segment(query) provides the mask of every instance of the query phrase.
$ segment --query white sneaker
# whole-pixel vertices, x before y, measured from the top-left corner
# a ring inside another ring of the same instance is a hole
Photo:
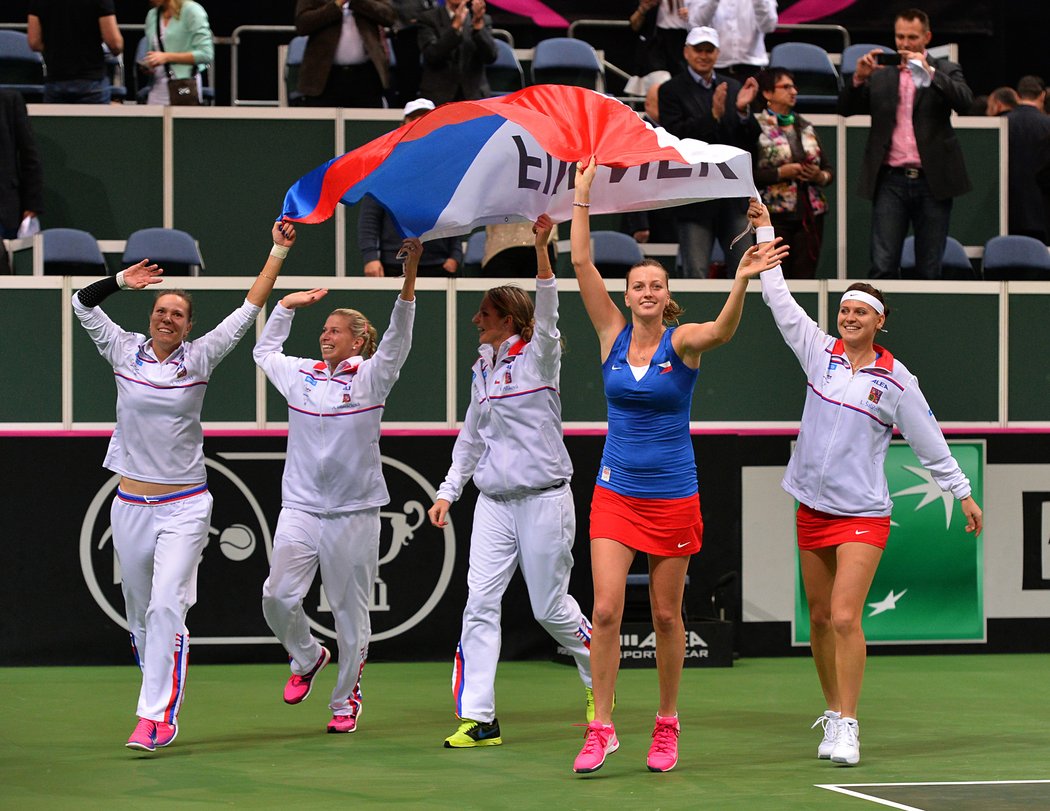
[[[819,725],[822,725],[823,737],[818,747],[817,755],[818,759],[829,759],[837,737],[837,729],[841,714],[827,709],[822,715],[816,719],[811,728],[815,728]]]
[[[835,743],[831,753],[831,760],[835,763],[850,766],[856,765],[860,761],[859,727],[856,719],[842,717],[837,724],[837,733]]]

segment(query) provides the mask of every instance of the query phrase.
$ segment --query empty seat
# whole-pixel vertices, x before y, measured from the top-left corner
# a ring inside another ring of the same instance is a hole
[[[857,43],[849,46],[842,52],[840,64],[840,73],[844,82],[848,81],[852,81],[852,77],[855,72],[857,60],[867,53],[873,50],[880,50],[886,53],[897,53],[894,49],[884,45],[865,43]]]
[[[134,232],[128,239],[122,261],[127,265],[134,264],[145,259],[161,266],[167,275],[196,275],[205,267],[196,240],[187,232],[175,229],[159,228],[147,228]]]
[[[1046,245],[1039,240],[1031,237],[1019,235],[995,236],[987,242],[984,249],[983,272],[985,279],[1000,281],[1020,280],[1041,281],[1050,281],[1050,255]]]
[[[283,76],[288,104],[293,105],[298,105],[302,103],[302,95],[298,90],[298,76],[304,57],[308,36],[296,36],[288,44]]]
[[[44,86],[44,65],[42,55],[30,49],[27,35],[21,31],[0,29],[0,87],[18,91],[24,96],[28,103],[42,100]]]
[[[107,273],[105,262],[95,237],[83,230],[68,228],[52,228],[41,231],[43,247],[43,273],[50,275],[98,275]]]
[[[818,46],[807,43],[790,42],[775,46],[770,54],[770,67],[779,67],[789,70],[794,75],[798,93],[795,109],[803,113],[832,113],[836,112],[838,96],[841,86],[839,74],[826,51]]]
[[[641,247],[631,236],[615,231],[595,231],[591,234],[594,248],[594,264],[604,278],[623,278],[629,269],[644,259],[644,255]]]
[[[522,89],[525,84],[524,71],[511,46],[503,40],[495,39],[497,51],[497,57],[495,61],[485,67],[486,78],[493,95],[502,95]]]
[[[973,280],[977,278],[973,266],[962,245],[954,238],[948,237],[946,241],[942,261],[942,279],[949,280]],[[916,261],[915,257],[914,236],[908,236],[903,243],[901,261],[901,278],[908,279],[916,279],[915,270]]]
[[[532,75],[532,84],[558,84],[583,87],[600,91],[604,91],[604,69],[593,47],[582,40],[565,37],[555,37],[540,41],[535,48],[531,67]]]

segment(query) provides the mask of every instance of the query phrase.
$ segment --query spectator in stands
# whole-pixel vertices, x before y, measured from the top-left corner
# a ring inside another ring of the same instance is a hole
[[[1018,104],[1006,114],[1009,134],[1008,169],[1008,233],[1030,236],[1050,245],[1050,117],[1043,112],[1046,90],[1042,79],[1037,76],[1023,76],[1017,86]]]
[[[767,107],[755,116],[761,130],[752,148],[755,181],[778,234],[790,248],[790,253],[782,262],[785,278],[814,278],[821,250],[824,218],[828,205],[822,189],[833,181],[830,165],[812,124],[794,111],[798,91],[791,72],[782,68],[769,68],[757,74],[757,82]]]
[[[118,27],[113,0],[87,0],[71,4],[63,0],[30,0],[28,9],[27,32],[30,47],[35,51],[43,53],[46,70],[43,101],[47,103],[88,103],[105,104],[110,102],[111,92],[106,74],[102,43],[106,45],[114,56],[123,51],[123,38]]]
[[[975,95],[969,109],[966,114],[970,116],[977,116],[982,117],[987,116],[987,108],[989,96],[981,94],[983,95]]]
[[[485,227],[485,249],[481,265],[484,275],[488,277],[519,278],[533,278],[536,272],[535,237],[533,231],[533,224],[528,222],[496,223]],[[550,263],[555,267],[557,259],[557,244],[558,234],[556,224],[548,234],[547,251]]]
[[[1013,109],[1018,103],[1018,96],[1016,92],[1013,88],[1003,86],[995,89],[987,98],[985,106],[985,114],[988,116],[996,116],[1004,114]]]
[[[664,83],[659,90],[659,115],[665,129],[680,138],[692,138],[709,143],[729,144],[747,150],[757,137],[758,125],[749,112],[749,106],[757,95],[757,81],[751,76],[742,84],[715,71],[715,66],[719,53],[719,35],[713,28],[697,27],[689,32],[683,52],[688,65],[687,70]],[[732,239],[748,227],[746,198],[713,200],[678,207],[676,213],[682,275],[687,278],[703,278],[707,276],[713,240],[717,237],[726,255],[728,267],[737,267],[750,243],[741,239],[731,248]]]
[[[871,278],[899,277],[902,247],[911,223],[915,231],[916,272],[919,278],[940,279],[943,252],[948,233],[953,199],[971,190],[963,156],[950,121],[951,111],[966,114],[974,99],[959,65],[943,58],[933,58],[925,51],[932,35],[928,16],[919,9],[907,9],[897,14],[894,25],[896,47],[901,57],[899,66],[880,66],[876,60],[879,50],[873,50],[858,59],[852,82],[847,82],[840,97],[840,112],[844,115],[867,114],[872,118],[859,181],[859,196],[873,201],[871,236]]]
[[[43,209],[43,184],[41,164],[25,103],[21,94],[14,90],[0,89],[0,167],[4,167],[0,173],[0,239],[11,239],[17,236],[21,222],[27,218],[36,217]],[[11,273],[7,251],[0,248],[0,274]]]
[[[423,62],[420,94],[438,105],[452,101],[481,99],[491,95],[484,68],[496,60],[497,51],[491,28],[491,19],[485,12],[485,0],[446,0],[445,8],[437,7],[420,15],[418,43]]]
[[[776,30],[778,20],[776,0],[696,0],[691,5],[689,20],[691,26],[708,26],[718,31],[721,40],[720,53],[715,66],[722,74],[731,76],[742,82],[747,78],[756,75],[769,61],[763,36]]]
[[[397,14],[397,20],[390,33],[390,41],[396,67],[393,72],[392,82],[397,98],[397,104],[402,105],[418,97],[422,72],[421,59],[418,42],[419,28],[418,22],[421,15],[435,6],[434,0],[392,0]]]
[[[168,80],[196,77],[198,101],[203,97],[200,73],[214,61],[214,44],[207,13],[201,5],[193,0],[149,0],[153,6],[147,14],[144,33],[148,40],[149,48],[143,60],[144,64],[153,74],[147,103],[153,105],[168,105],[170,101]]]
[[[639,0],[639,5],[632,12],[629,18],[630,28],[639,36],[636,57],[637,75],[642,76],[658,70],[665,70],[675,75],[684,71],[686,66],[682,51],[690,26],[689,20],[690,10],[699,0]]]
[[[402,276],[404,267],[401,257],[404,239],[398,232],[392,217],[372,196],[365,196],[360,203],[358,223],[358,241],[362,259],[364,275],[373,277],[392,276]],[[423,244],[423,252],[418,262],[418,277],[447,277],[457,273],[463,258],[462,241],[458,236],[431,240]],[[406,104],[403,111],[403,123],[411,123],[435,108],[434,104],[426,99],[416,99]]]
[[[390,84],[388,55],[381,28],[395,24],[397,15],[391,0],[346,0],[340,3],[331,0],[297,0],[295,11],[296,34],[309,36],[299,74],[298,88],[308,106],[329,107],[385,107],[385,91]]]

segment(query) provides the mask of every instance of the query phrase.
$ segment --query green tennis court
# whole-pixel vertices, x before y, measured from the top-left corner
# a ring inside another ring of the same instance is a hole
[[[122,745],[133,727],[138,674],[134,667],[0,668],[0,806],[7,808],[194,808],[215,805],[261,808],[373,807],[447,809],[858,809],[886,807],[859,795],[884,796],[895,808],[948,809],[1050,808],[1050,783],[1006,783],[1050,778],[1050,737],[1047,733],[1049,655],[960,655],[956,656],[873,656],[869,661],[861,714],[862,761],[856,768],[837,767],[814,757],[819,733],[808,726],[824,708],[809,659],[740,659],[733,668],[685,670],[681,704],[681,760],[673,773],[651,775],[644,766],[656,700],[655,670],[625,670],[619,678],[616,718],[621,747],[597,774],[584,778],[570,773],[582,735],[583,692],[573,668],[545,662],[508,662],[499,667],[497,694],[504,746],[470,750],[445,750],[441,740],[455,729],[449,689],[450,663],[369,664],[363,680],[365,704],[357,734],[325,735],[327,693],[335,680],[334,668],[324,672],[308,702],[291,708],[280,701],[287,669],[280,665],[192,666],[177,741],[152,756],[133,752]],[[870,784],[847,795],[819,787],[824,784]],[[920,786],[911,784],[992,781],[982,786]]]

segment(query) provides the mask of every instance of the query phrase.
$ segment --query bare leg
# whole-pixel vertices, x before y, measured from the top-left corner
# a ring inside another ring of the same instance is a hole
[[[649,554],[650,580],[650,599],[653,624],[656,635],[656,651],[660,693],[659,715],[667,717],[675,715],[685,652],[685,633],[682,612],[685,579],[690,557],[663,557]]]
[[[624,606],[626,577],[636,551],[614,540],[600,538],[591,540],[592,573],[594,586],[594,604],[592,616],[591,666],[595,704],[595,721],[605,724],[611,724],[613,700],[620,659],[620,628]]]
[[[857,718],[857,709],[866,660],[866,643],[861,623],[865,601],[883,551],[872,545],[860,543],[844,543],[836,548],[837,566],[831,600],[832,623],[834,627],[836,670],[842,717]]]
[[[840,712],[840,696],[836,673],[836,651],[835,638],[832,622],[831,601],[836,571],[836,547],[828,547],[814,550],[800,550],[799,555],[804,586],[809,611],[811,648],[815,666],[828,709]]]

